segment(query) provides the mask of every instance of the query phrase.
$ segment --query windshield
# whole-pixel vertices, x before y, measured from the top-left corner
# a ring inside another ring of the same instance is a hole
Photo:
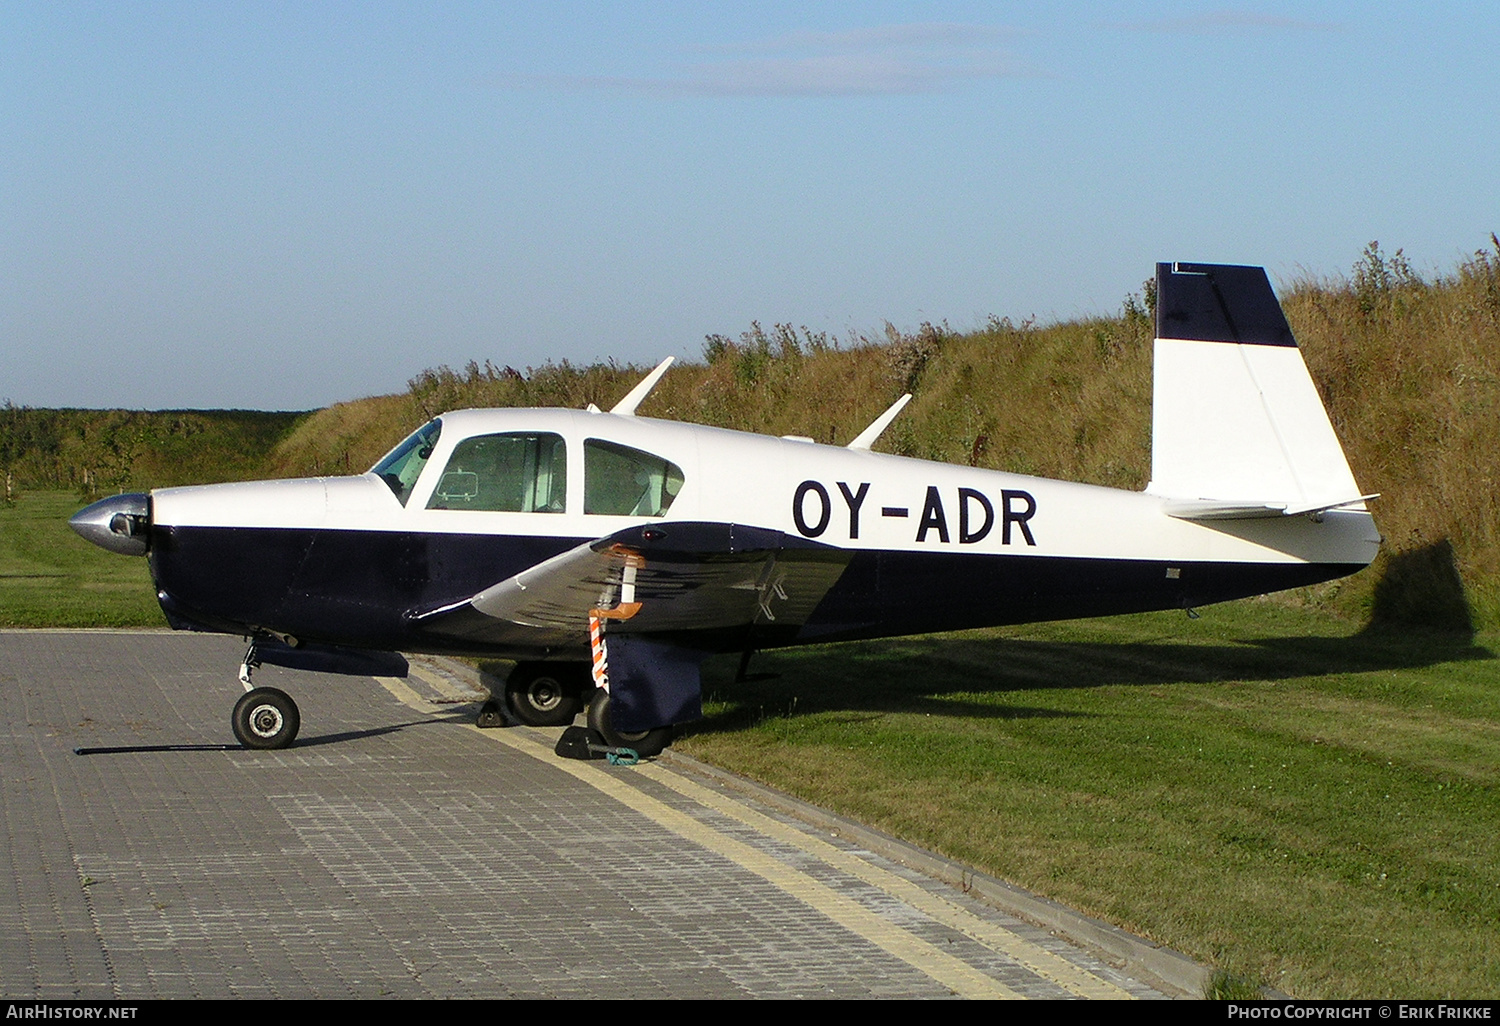
[[[401,503],[405,505],[421,472],[432,453],[441,431],[440,420],[434,419],[416,431],[374,466],[371,471],[379,476],[391,489]]]

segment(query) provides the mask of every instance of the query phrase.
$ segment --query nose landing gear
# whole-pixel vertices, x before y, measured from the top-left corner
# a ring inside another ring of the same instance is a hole
[[[300,730],[300,713],[296,704],[290,696],[275,687],[251,687],[251,674],[260,664],[255,644],[252,640],[241,666],[239,677],[247,692],[235,703],[231,719],[232,730],[236,738],[247,748],[268,750],[290,747]]]
[[[245,693],[235,705],[232,716],[232,728],[237,739],[246,747],[258,749],[277,749],[289,747],[295,739],[300,727],[300,715],[297,705],[288,695],[276,688],[258,687]]]

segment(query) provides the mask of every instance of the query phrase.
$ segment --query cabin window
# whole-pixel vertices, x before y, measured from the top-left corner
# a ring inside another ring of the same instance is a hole
[[[584,513],[635,516],[661,516],[665,514],[680,491],[684,481],[680,468],[666,459],[622,445],[598,439],[589,439],[584,442],[585,465]]]
[[[553,513],[565,512],[566,476],[566,446],[561,436],[549,433],[506,433],[470,437],[458,443],[426,506],[431,509]]]
[[[371,469],[391,489],[404,507],[415,483],[432,454],[441,430],[441,422],[434,419],[416,431],[401,443]]]

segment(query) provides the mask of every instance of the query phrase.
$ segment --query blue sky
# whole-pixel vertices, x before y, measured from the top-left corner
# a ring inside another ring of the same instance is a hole
[[[0,18],[0,399],[35,406],[306,408],[399,389],[424,367],[479,360],[524,367],[559,360],[698,358],[704,336],[782,320],[841,335],[932,320],[972,328],[991,315],[1048,320],[1116,310],[1163,259],[1266,264],[1275,280],[1347,272],[1370,240],[1405,251],[1421,271],[1447,270],[1500,229],[1500,4],[778,3],[4,3]]]

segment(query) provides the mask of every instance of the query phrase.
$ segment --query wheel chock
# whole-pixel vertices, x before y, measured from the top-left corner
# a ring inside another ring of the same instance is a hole
[[[504,714],[500,705],[497,701],[491,699],[483,704],[476,718],[476,725],[480,728],[486,729],[497,728],[505,726]]]
[[[601,735],[582,726],[570,726],[563,731],[556,744],[554,751],[559,757],[583,760],[589,760],[602,757],[595,752],[603,748]]]
[[[567,728],[559,738],[554,749],[556,755],[566,758],[585,760],[604,758],[612,765],[635,765],[641,760],[637,750],[626,747],[612,747],[603,743],[603,737],[598,732],[582,726],[572,726]]]

